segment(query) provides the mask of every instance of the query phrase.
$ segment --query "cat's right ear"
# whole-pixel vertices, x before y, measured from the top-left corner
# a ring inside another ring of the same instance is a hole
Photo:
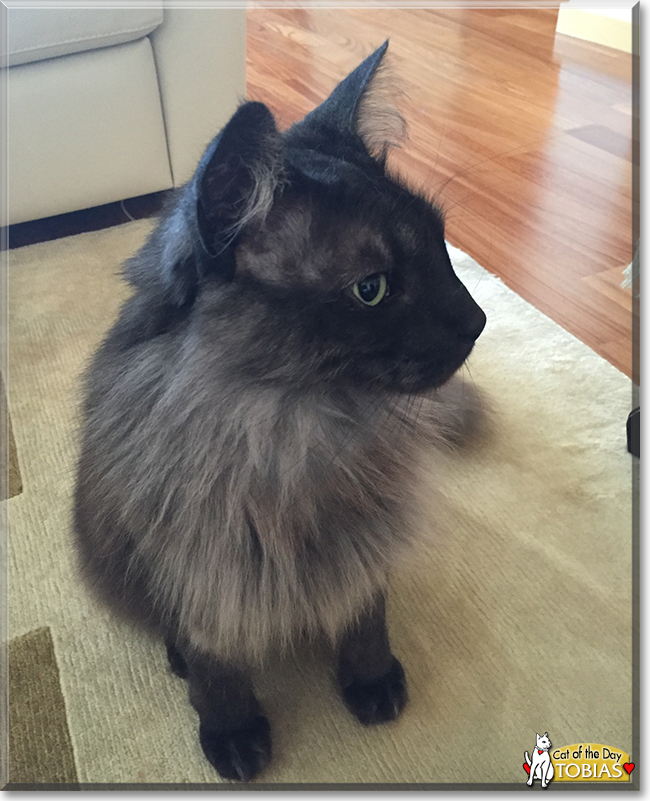
[[[288,131],[289,138],[300,145],[302,137],[307,137],[309,149],[318,149],[318,139],[325,141],[329,147],[338,139],[360,141],[369,153],[381,161],[385,161],[390,147],[398,144],[405,139],[407,134],[405,121],[393,103],[397,88],[383,70],[382,65],[389,44],[388,40],[360,64],[335,88],[327,99]]]
[[[234,266],[233,246],[241,229],[247,224],[264,219],[270,210],[276,191],[282,180],[282,141],[271,112],[263,103],[248,102],[241,105],[227,124],[207,148],[191,181],[180,191],[160,223],[140,252],[126,263],[124,270],[126,278],[136,286],[162,293],[168,301],[180,307],[193,300],[201,278],[211,272],[228,280],[232,277]]]

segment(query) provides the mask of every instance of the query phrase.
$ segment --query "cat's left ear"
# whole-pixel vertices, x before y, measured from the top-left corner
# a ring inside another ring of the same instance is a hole
[[[264,219],[270,210],[282,170],[281,138],[271,112],[263,103],[247,102],[242,105],[206,151],[197,169],[194,179],[198,229],[202,245],[208,255],[215,256],[232,241],[238,232],[249,222]]]
[[[319,131],[325,137],[339,136],[361,140],[370,154],[384,160],[390,146],[399,144],[406,136],[406,123],[387,95],[394,93],[382,70],[383,61],[389,44],[387,39],[377,50],[368,57],[337,86],[326,100],[294,127],[294,131],[305,130]]]
[[[228,281],[234,272],[235,263],[232,246],[243,227],[249,223],[262,222],[271,209],[276,192],[282,181],[283,164],[282,141],[271,112],[263,103],[248,102],[241,105],[227,124],[207,148],[191,181],[180,191],[173,205],[140,251],[124,265],[125,276],[135,286],[163,294],[173,306],[183,306],[193,300],[202,276],[213,273]]]

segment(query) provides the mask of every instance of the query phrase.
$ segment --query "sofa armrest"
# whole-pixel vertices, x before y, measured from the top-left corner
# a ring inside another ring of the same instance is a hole
[[[165,7],[163,23],[150,36],[152,42],[160,89],[163,113],[174,185],[179,186],[191,177],[206,146],[226,122],[245,97],[246,37],[246,17],[244,8],[224,9],[188,9]]]

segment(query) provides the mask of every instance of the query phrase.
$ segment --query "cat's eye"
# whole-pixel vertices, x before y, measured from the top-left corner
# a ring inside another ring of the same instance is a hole
[[[354,296],[365,305],[374,306],[378,304],[387,296],[389,288],[387,279],[385,274],[373,274],[354,284],[352,288]]]

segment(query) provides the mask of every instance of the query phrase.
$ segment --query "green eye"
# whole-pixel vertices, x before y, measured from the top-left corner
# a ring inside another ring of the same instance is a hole
[[[378,304],[385,298],[388,293],[388,283],[385,274],[373,274],[354,284],[352,288],[355,297],[365,305],[374,306]]]

